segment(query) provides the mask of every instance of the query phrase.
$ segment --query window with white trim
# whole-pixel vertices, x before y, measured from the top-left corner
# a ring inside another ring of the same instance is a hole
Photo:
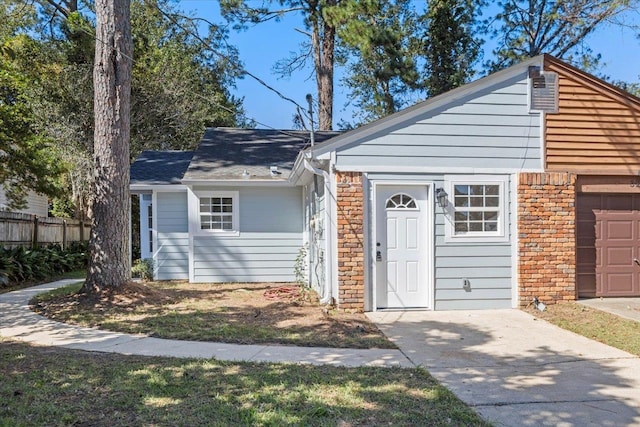
[[[505,231],[505,219],[507,215],[505,191],[506,185],[506,179],[482,180],[469,179],[465,177],[454,177],[449,181],[450,199],[452,207],[446,237],[453,240],[462,239],[502,240],[508,237]]]
[[[213,192],[198,194],[199,204],[199,227],[202,232],[238,232],[238,219],[237,192]]]

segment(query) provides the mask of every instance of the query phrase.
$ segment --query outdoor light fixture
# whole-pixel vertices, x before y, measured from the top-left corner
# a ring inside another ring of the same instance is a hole
[[[439,188],[437,189],[436,190],[436,200],[438,205],[442,208],[443,208],[447,207],[448,203],[448,198],[447,200],[448,195],[444,189],[443,188]]]

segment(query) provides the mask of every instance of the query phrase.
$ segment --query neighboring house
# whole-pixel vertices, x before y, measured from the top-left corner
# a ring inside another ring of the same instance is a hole
[[[29,191],[26,197],[27,206],[23,209],[17,210],[10,210],[8,206],[9,204],[5,191],[0,184],[0,211],[7,211],[35,215],[39,217],[48,217],[48,199],[47,197],[36,193],[32,191]]]
[[[332,299],[343,310],[509,308],[530,303],[535,296],[548,303],[592,296],[640,296],[640,256],[636,243],[640,237],[640,99],[545,54],[441,95],[390,116],[341,135],[323,134],[316,145],[297,152],[305,143],[282,132],[210,128],[183,173],[163,165],[184,153],[144,153],[132,167],[132,190],[152,198],[151,241],[158,279],[184,278],[194,282],[259,281],[291,281],[299,248],[308,245],[311,282],[325,300]],[[156,170],[168,172],[155,182],[136,172],[151,158],[158,158]],[[277,166],[280,173],[272,177],[269,166]]]

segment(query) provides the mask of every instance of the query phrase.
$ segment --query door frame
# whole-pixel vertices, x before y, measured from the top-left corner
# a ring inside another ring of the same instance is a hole
[[[371,262],[371,279],[369,284],[369,288],[371,297],[371,311],[378,311],[377,294],[377,272],[376,251],[375,242],[377,242],[378,224],[377,212],[378,208],[378,186],[426,187],[427,191],[427,207],[424,218],[425,222],[426,236],[429,240],[426,247],[427,252],[426,273],[428,298],[426,310],[434,310],[435,303],[435,200],[433,196],[435,193],[435,182],[431,181],[414,181],[400,180],[396,181],[384,180],[371,180],[372,200],[370,211],[371,225],[369,245],[368,251]]]

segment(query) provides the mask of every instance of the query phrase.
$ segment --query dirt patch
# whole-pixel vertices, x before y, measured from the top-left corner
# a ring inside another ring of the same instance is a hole
[[[129,309],[134,309],[137,307],[146,305],[155,306],[172,302],[172,296],[162,288],[158,287],[148,286],[143,283],[132,281],[120,287],[113,289],[109,289],[99,294],[94,294],[88,295],[84,293],[73,294],[68,296],[69,299],[77,299],[81,305],[101,305],[109,307],[119,307]]]
[[[56,296],[39,300],[34,306],[34,310],[55,320],[129,333],[141,333],[163,338],[240,343],[275,343],[308,346],[346,347],[359,348],[396,348],[362,313],[343,313],[320,304],[315,293],[295,285],[272,283],[250,284],[191,284],[183,282],[153,282],[147,284],[131,283],[115,291],[92,297],[77,293]]]

